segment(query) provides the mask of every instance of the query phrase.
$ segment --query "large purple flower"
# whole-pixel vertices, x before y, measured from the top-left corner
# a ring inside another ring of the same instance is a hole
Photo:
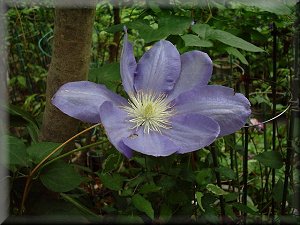
[[[127,39],[127,33],[125,33],[124,42],[120,63],[123,86],[129,97],[129,101],[109,90],[105,86],[86,81],[72,82],[62,85],[51,101],[55,106],[68,115],[83,121],[93,123],[101,122],[104,126],[109,139],[116,149],[130,158],[133,150],[149,155],[158,156],[167,156],[173,153],[184,153],[194,151],[209,145],[217,138],[237,131],[244,125],[251,112],[249,100],[239,93],[235,93],[233,89],[216,85],[207,85],[212,73],[212,62],[208,55],[200,51],[191,51],[180,55],[174,45],[168,41],[162,40],[153,45],[151,49],[145,53],[137,64],[133,52],[133,48]]]

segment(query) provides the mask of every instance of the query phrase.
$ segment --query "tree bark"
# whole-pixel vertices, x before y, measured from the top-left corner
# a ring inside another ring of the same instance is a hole
[[[86,80],[88,75],[90,60],[90,55],[92,38],[93,24],[95,13],[95,9],[88,8],[80,9],[56,8],[55,13],[54,34],[52,50],[52,56],[47,78],[46,103],[45,111],[43,117],[43,121],[41,130],[40,139],[44,141],[63,142],[77,133],[78,121],[70,117],[63,113],[51,104],[51,99],[60,86],[68,82],[82,80]]]
[[[118,52],[120,39],[120,32],[115,32],[117,33],[114,33],[113,43],[109,46],[109,62],[112,63],[116,61],[118,56]],[[115,3],[113,7],[113,11],[114,25],[116,25],[120,24],[121,20],[120,15],[120,10],[117,5],[117,4],[116,0]]]

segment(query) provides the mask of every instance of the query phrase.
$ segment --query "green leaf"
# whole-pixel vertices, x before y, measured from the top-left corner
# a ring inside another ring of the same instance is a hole
[[[253,100],[258,104],[267,103],[265,104],[269,105],[271,104],[270,102],[270,98],[269,100],[268,96],[264,95],[259,95],[259,94],[255,96],[254,95]]]
[[[113,25],[103,30],[109,33],[111,33],[122,32],[125,24],[116,24],[118,25]]]
[[[122,176],[119,174],[113,174],[111,175],[107,173],[98,174],[101,181],[105,187],[110,189],[113,190],[118,191],[122,189],[123,185],[123,183],[126,178]]]
[[[34,117],[29,113],[21,108],[21,107],[13,105],[9,105],[8,109],[7,109],[10,114],[14,115],[18,115],[20,116],[28,122],[36,126],[37,131],[38,129],[38,125]]]
[[[126,22],[126,26],[130,29],[132,29],[137,30],[141,38],[143,38],[146,43],[148,43],[154,41],[159,40],[166,37],[166,34],[161,31],[152,28],[149,24],[145,22],[145,20],[138,19],[127,23]]]
[[[133,21],[121,24],[114,25],[109,27],[110,28],[105,29],[105,31],[110,33],[123,32],[124,25],[125,26],[129,29],[133,29],[137,31],[138,31],[139,34],[145,41],[147,43],[165,38],[168,34],[167,34],[162,30],[160,31],[156,29],[153,29],[150,25],[145,22],[145,20],[138,19]]]
[[[27,130],[28,130],[29,134],[33,140],[34,141],[36,141],[39,134],[39,127],[37,122],[33,116],[29,113],[21,108],[21,107],[13,105],[9,105],[7,108],[7,110],[10,115],[10,120],[12,120],[17,121],[22,123],[21,126],[26,126]]]
[[[105,173],[110,172],[118,168],[119,165],[121,161],[120,158],[121,158],[120,154],[110,154],[105,160],[103,163],[103,172]]]
[[[15,85],[17,84],[22,88],[26,88],[26,79],[25,77],[21,75],[16,75],[18,76],[13,77],[9,80],[9,84],[11,85]]]
[[[195,177],[196,175],[196,182],[200,185],[207,185],[209,183],[213,182],[214,175],[213,177],[212,170],[210,168],[206,168],[196,172]]]
[[[254,52],[263,52],[264,50],[242,39],[232,34],[225,31],[220,30],[216,29],[212,29],[209,34],[209,37],[207,38],[217,40],[227,45],[238,48],[243,49],[247,51]]]
[[[161,40],[167,38],[168,34],[162,30],[156,29],[154,30],[153,28],[152,32],[146,33],[144,33],[140,36],[144,39],[145,43],[148,43]]]
[[[133,196],[132,201],[135,208],[142,212],[143,212],[152,219],[154,219],[154,211],[150,202],[146,199],[140,195],[138,194],[137,194]]]
[[[144,39],[145,43],[147,43],[155,41],[166,38],[170,35],[176,35],[184,33],[187,30],[191,23],[191,19],[187,17],[178,16],[170,15],[164,15],[159,18],[158,23],[158,28],[154,30],[151,26],[140,20],[137,20],[127,24],[129,29],[130,28],[135,29],[139,32],[140,36]]]
[[[282,179],[279,179],[277,183],[276,183],[272,192],[272,194],[274,198],[275,201],[277,202],[281,202],[282,200],[284,185]]]
[[[26,128],[31,138],[33,143],[37,143],[39,138],[39,133],[37,128],[34,124],[30,123],[28,123],[28,126],[27,124]]]
[[[230,193],[224,196],[225,201],[228,202],[232,201],[236,201],[239,196],[240,195],[236,192],[230,192]]]
[[[283,160],[281,154],[279,152],[271,151],[266,151],[264,152],[259,154],[254,157],[254,159],[258,160],[259,162],[268,167],[276,169],[280,169],[283,165]]]
[[[71,190],[79,186],[83,179],[75,170],[72,165],[68,164],[61,160],[59,160],[45,167],[41,172],[40,179],[43,184],[49,189],[55,192],[66,192]]]
[[[236,220],[236,216],[231,205],[229,204],[225,204],[225,215],[232,219],[232,220]]]
[[[152,32],[153,30],[153,29],[149,24],[144,21],[146,20],[138,19],[127,23],[126,22],[126,26],[131,29],[134,29],[138,31],[140,35],[144,35],[145,32]]]
[[[147,7],[148,7],[154,12],[156,13],[154,14],[158,14],[163,10],[161,10],[158,2],[155,1],[157,0],[148,0],[147,3]]]
[[[89,71],[88,79],[93,82],[101,84],[103,84],[108,88],[113,91],[116,91],[116,87],[121,84],[120,71],[119,67],[120,69],[119,63],[113,63],[109,64],[106,64],[101,67],[97,68],[91,68]]]
[[[158,29],[163,30],[167,35],[171,34],[175,35],[180,34],[187,30],[191,24],[192,23],[192,19],[188,17],[179,16],[169,15],[164,15],[164,16],[159,18],[158,25]]]
[[[192,26],[192,31],[196,33],[203,39],[207,39],[207,37],[209,37],[211,29],[209,25],[207,24],[196,24]]]
[[[123,189],[120,194],[120,196],[124,196],[125,197],[134,195],[133,194],[133,190],[130,188],[126,189]]]
[[[258,0],[237,0],[233,2],[237,2],[236,6],[233,8],[242,8],[249,11],[254,11],[249,8],[244,6],[256,7],[262,11],[265,11],[273,13],[279,15],[289,15],[292,13],[290,9],[283,1],[277,0],[266,1]]]
[[[152,192],[156,192],[162,189],[160,188],[162,187],[157,186],[153,183],[147,183],[143,185],[139,191],[139,193],[144,194]]]
[[[216,29],[211,28],[208,24],[197,24],[193,26],[192,25],[192,30],[200,36],[201,38],[206,40],[209,39],[217,40],[227,45],[238,48],[253,52],[263,52],[264,50],[240,38],[228,32]],[[238,54],[236,51],[232,50],[230,50],[235,52],[232,52],[229,54],[237,54],[235,56],[239,58],[240,56],[242,54]],[[243,61],[244,65],[245,60],[243,60],[244,62]]]
[[[56,148],[60,145],[60,143],[48,142],[38,142],[40,143],[35,143],[33,144],[27,148],[27,152],[31,160],[36,164],[40,162]],[[50,157],[50,159],[55,157],[55,156],[59,155],[62,150],[63,149],[60,149],[54,154]]]
[[[236,174],[234,172],[231,168],[225,167],[222,166],[222,167],[217,168],[216,171],[218,171],[220,174],[221,175],[225,177],[226,178],[231,179],[235,179]]]
[[[146,166],[145,158],[137,157],[133,157],[129,160],[131,160],[137,163],[142,167],[145,168]]]
[[[185,43],[185,46],[189,46],[204,47],[212,47],[213,45],[214,44],[210,41],[205,40],[201,39],[197,36],[192,34],[187,34],[180,37],[184,40]]]
[[[202,205],[202,197],[204,196],[202,192],[196,192],[196,196],[197,202],[200,208],[204,213],[205,211],[205,210]]]
[[[253,215],[256,215],[257,214],[254,210],[247,206],[241,203],[236,203],[238,202],[232,204],[232,206],[238,210],[242,212],[249,213]]]
[[[128,186],[132,188],[134,188],[138,185],[142,184],[146,179],[147,181],[147,176],[146,178],[145,174],[141,174],[137,175],[134,179],[127,179],[128,182],[127,183]]]
[[[172,215],[172,211],[168,205],[163,203],[160,208],[160,214],[159,219],[165,221],[163,222],[167,222],[171,219]]]
[[[9,164],[14,165],[22,166],[26,166],[30,165],[30,164],[26,150],[26,146],[22,140],[16,137],[10,136],[6,136],[9,152]]]
[[[225,195],[229,193],[225,191],[218,186],[217,186],[213,184],[207,184],[206,186],[207,190],[213,193],[213,194],[220,195]]]
[[[238,58],[243,64],[248,65],[248,62],[244,56],[244,55],[241,54],[236,48],[230,47],[226,47],[225,50],[226,50],[228,54],[232,55]]]

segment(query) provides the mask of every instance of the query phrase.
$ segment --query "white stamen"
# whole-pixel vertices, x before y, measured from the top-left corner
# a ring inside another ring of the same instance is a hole
[[[174,110],[170,104],[170,103],[166,98],[166,94],[156,94],[150,91],[148,92],[139,91],[134,95],[129,95],[130,99],[128,100],[129,106],[123,106],[122,108],[127,112],[129,117],[130,117],[129,122],[132,122],[134,124],[132,129],[136,129],[143,125],[144,133],[148,133],[151,131],[156,131],[161,133],[161,129],[170,129],[171,127],[170,117],[174,114]]]

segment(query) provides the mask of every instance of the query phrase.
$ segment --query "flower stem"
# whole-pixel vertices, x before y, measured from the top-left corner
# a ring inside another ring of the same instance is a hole
[[[37,172],[36,171],[40,169],[47,160],[54,154],[64,146],[77,137],[86,132],[98,126],[100,124],[98,123],[80,132],[69,139],[63,143],[55,149],[49,154],[37,165],[35,167],[29,174],[27,178],[23,194],[20,210],[20,214],[22,215],[24,211],[24,207],[30,188],[29,189],[33,175]]]
[[[90,144],[76,149],[70,151],[61,155],[57,156],[57,157],[50,160],[40,167],[40,170],[46,166],[58,160],[59,159],[60,159],[73,154],[73,153],[85,150],[87,150],[92,147],[95,146],[102,144],[108,141],[106,140],[102,141],[101,141]]]
[[[78,209],[87,214],[94,217],[101,218],[100,216],[96,214],[86,207],[81,204],[71,197],[66,194],[62,193],[60,193],[60,196],[65,200],[71,203],[78,208]]]

